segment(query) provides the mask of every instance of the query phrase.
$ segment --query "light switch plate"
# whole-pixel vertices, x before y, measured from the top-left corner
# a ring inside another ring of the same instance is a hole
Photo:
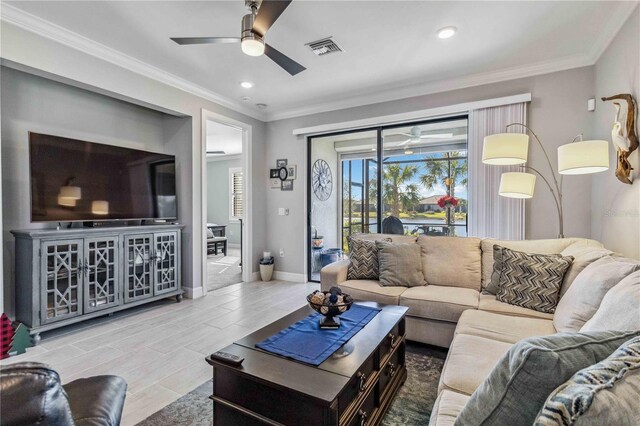
[[[283,216],[285,215],[285,208],[278,208],[278,215]]]

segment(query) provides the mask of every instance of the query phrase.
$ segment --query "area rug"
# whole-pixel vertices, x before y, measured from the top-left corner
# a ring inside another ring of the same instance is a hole
[[[382,423],[386,426],[415,425],[428,425],[431,411],[437,395],[437,389],[441,371],[443,367],[446,354],[445,350],[411,342],[407,343],[406,361],[408,372],[408,378],[394,400]],[[138,424],[142,426],[197,425],[213,425],[212,401],[208,398],[212,392],[212,381],[209,380],[171,404],[165,407]]]

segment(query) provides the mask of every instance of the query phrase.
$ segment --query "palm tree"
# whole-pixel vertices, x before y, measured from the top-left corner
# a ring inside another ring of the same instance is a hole
[[[402,166],[397,164],[385,165],[383,169],[383,203],[390,206],[392,215],[398,217],[401,209],[405,211],[409,210],[415,207],[419,200],[419,193],[417,185],[409,182],[414,178],[418,170],[417,166],[413,165]]]
[[[467,172],[468,168],[466,159],[454,159],[461,156],[458,151],[446,152],[446,158],[452,160],[448,161],[427,161],[425,164],[426,173],[420,176],[420,182],[429,189],[433,190],[436,184],[440,183],[444,184],[448,195],[455,197],[455,189],[456,185],[461,185],[466,186],[468,182]],[[455,215],[451,215],[449,210],[447,210],[447,224],[455,223]],[[451,235],[455,235],[455,227],[451,227],[450,231]],[[447,178],[451,179],[447,183]]]

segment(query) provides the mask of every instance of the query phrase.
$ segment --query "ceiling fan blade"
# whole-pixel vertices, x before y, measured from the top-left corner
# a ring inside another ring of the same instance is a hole
[[[209,44],[232,43],[238,43],[242,40],[238,37],[183,37],[179,38],[172,38],[170,39],[180,45],[186,45]]]
[[[273,24],[290,4],[292,0],[263,0],[260,6],[252,27],[253,31],[264,37],[266,33]]]
[[[306,68],[290,58],[269,45],[265,43],[265,55],[275,62],[277,64],[291,75],[293,76],[307,69]]]
[[[411,138],[409,138],[402,142],[398,145],[396,146],[403,146],[410,142],[411,140]]]
[[[420,138],[425,139],[432,138],[430,139],[449,138],[453,137],[453,135],[452,133],[444,133],[440,134],[435,134],[421,135]]]

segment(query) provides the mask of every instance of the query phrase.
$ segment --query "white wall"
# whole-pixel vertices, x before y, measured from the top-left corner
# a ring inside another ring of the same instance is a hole
[[[340,241],[338,218],[338,202],[339,196],[342,191],[340,184],[341,180],[339,179],[340,167],[338,160],[338,154],[335,149],[333,141],[319,140],[315,140],[312,146],[312,157],[311,162],[312,166],[318,158],[326,161],[330,168],[332,176],[332,190],[331,194],[327,200],[322,201],[315,196],[312,191],[311,195],[312,205],[312,211],[311,222],[317,229],[318,235],[324,237],[324,248],[330,248],[341,247]]]
[[[201,121],[203,109],[252,125],[252,157],[255,170],[264,170],[264,123],[205,99],[157,81],[9,24],[4,21],[0,29],[2,63],[18,67],[94,91],[142,105],[152,106],[157,109],[171,111],[191,118],[190,141],[175,148],[190,158],[180,167],[179,186],[189,191],[180,199],[181,213],[186,213],[181,220],[186,227],[183,233],[183,251],[184,255],[183,282],[188,296],[201,294],[204,268],[201,254],[205,248],[204,228],[201,224],[201,214],[203,210],[202,183],[204,178],[203,163]],[[264,249],[265,233],[264,215],[256,215],[253,226],[253,247],[249,249],[249,263],[254,271],[258,270],[257,260]],[[265,191],[255,190],[252,197],[254,209],[261,212],[265,210]],[[165,126],[165,132],[174,131],[180,135],[184,130],[184,123],[174,123],[170,120]],[[264,174],[254,173],[251,184],[256,188],[264,187]],[[12,207],[3,205],[4,212]]]
[[[286,158],[298,164],[306,164],[306,138],[292,135],[293,129],[419,110],[517,94],[531,92],[533,97],[528,112],[529,123],[540,137],[549,152],[552,163],[556,164],[556,147],[570,141],[579,133],[590,134],[593,113],[587,112],[586,101],[593,96],[594,72],[593,66],[482,86],[329,112],[267,123],[266,140],[266,170],[279,158]],[[276,259],[276,268],[281,271],[301,274],[306,273],[306,171],[302,172],[293,192],[270,191],[266,202],[267,216],[267,230],[266,249],[276,253],[281,248],[285,248],[285,258]],[[587,237],[591,236],[591,178],[586,175],[565,178],[565,236]],[[527,202],[526,213],[526,238],[555,238],[557,234],[556,215],[553,198],[544,186],[539,185],[536,190],[536,196]],[[549,169],[538,146],[530,150],[529,165],[545,171]],[[291,216],[277,216],[277,207],[289,207]]]
[[[626,185],[617,180],[614,174],[616,166],[616,150],[610,145],[610,170],[604,173],[592,175],[593,186],[592,197],[592,237],[603,242],[606,247],[630,257],[640,259],[640,149],[635,151],[629,159],[634,169],[632,175],[635,180],[633,185]],[[622,93],[630,93],[636,98],[636,103],[640,102],[640,7],[637,7],[616,37],[595,65],[595,95],[597,99],[597,107],[595,115],[593,137],[611,141],[611,129],[615,113],[611,102],[602,102],[600,98]],[[640,126],[636,125],[636,132],[640,131]],[[640,122],[639,115],[636,122]]]
[[[229,168],[242,168],[242,158],[235,158],[226,160],[209,160],[207,163],[207,222],[222,225],[226,225],[226,235],[229,244],[240,245],[240,225],[238,221],[229,222],[230,206],[230,195]]]

